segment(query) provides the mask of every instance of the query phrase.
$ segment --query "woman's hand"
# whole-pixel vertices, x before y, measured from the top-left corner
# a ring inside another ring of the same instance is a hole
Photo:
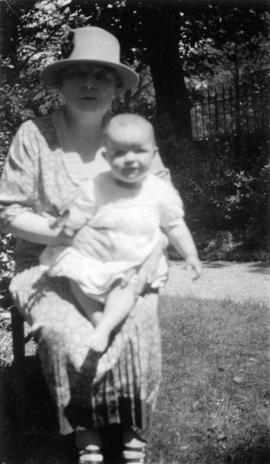
[[[20,309],[24,311],[24,316],[27,317],[26,309],[29,308],[31,301],[31,297],[33,298],[35,295],[35,291],[34,284],[41,279],[44,274],[44,269],[38,266],[35,266],[17,274],[13,278],[9,287],[9,290],[15,305]]]
[[[91,227],[90,225],[86,224],[76,234],[73,239],[72,243],[72,247],[84,254],[88,253],[93,256],[100,260],[107,261],[111,259],[111,250],[112,246],[110,241],[108,237],[103,233],[97,229]]]

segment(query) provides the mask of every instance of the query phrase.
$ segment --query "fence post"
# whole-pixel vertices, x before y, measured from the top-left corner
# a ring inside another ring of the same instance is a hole
[[[244,97],[246,112],[246,131],[249,132],[249,120],[250,122],[249,113],[249,101],[248,96],[247,85],[245,82],[244,87]]]
[[[208,140],[215,137],[219,134],[234,135],[236,145],[237,139],[241,140],[241,132],[257,132],[261,129],[266,129],[267,123],[267,99],[266,92],[258,80],[239,84],[238,78],[234,75],[234,79],[230,86],[222,85],[213,90],[207,89],[207,92],[202,94],[200,100],[197,96],[192,108],[193,137],[198,140]]]
[[[222,93],[222,101],[223,111],[224,127],[224,134],[226,134],[226,97],[224,85],[223,84]]]
[[[233,136],[234,130],[234,110],[233,97],[233,93],[232,88],[231,86],[229,90],[230,98],[230,104],[231,120],[231,132]]]
[[[215,137],[218,133],[218,128],[219,124],[218,117],[218,99],[217,90],[215,90],[214,100],[215,102]]]
[[[209,91],[209,87],[208,90],[208,97],[207,95],[208,109],[209,125],[209,138],[211,138],[212,134],[212,126],[211,109],[211,96]]]

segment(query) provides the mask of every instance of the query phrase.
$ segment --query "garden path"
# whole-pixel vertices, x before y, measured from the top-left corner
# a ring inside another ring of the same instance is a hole
[[[161,293],[166,294],[211,299],[220,299],[229,298],[235,301],[254,300],[269,304],[270,300],[270,267],[268,263],[262,262],[252,262],[240,263],[223,261],[207,262],[203,262],[203,272],[201,278],[193,281],[190,273],[186,270],[184,262],[178,261],[170,261],[169,278],[166,287]]]

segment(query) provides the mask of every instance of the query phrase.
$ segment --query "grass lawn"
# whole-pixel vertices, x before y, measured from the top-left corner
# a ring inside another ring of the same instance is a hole
[[[270,460],[266,450],[269,437],[267,423],[267,410],[269,402],[268,340],[269,312],[266,306],[252,302],[237,304],[228,300],[214,301],[162,296],[160,307],[160,316],[163,344],[163,378],[153,426],[153,431],[149,448],[149,464],[268,464]],[[53,411],[47,401],[46,390],[39,388],[40,378],[35,365],[29,366],[26,372],[28,381],[27,418],[21,438],[17,435],[12,396],[12,387],[10,367],[12,357],[9,321],[0,319],[0,347],[1,365],[0,376],[1,407],[0,444],[2,453],[0,464],[75,464],[76,460],[67,457],[62,448],[58,449],[54,439],[54,422],[49,420]]]
[[[227,300],[221,301],[207,301],[166,297],[161,301],[160,314],[163,343],[163,380],[156,412],[151,443],[150,463],[213,464],[229,463],[242,464],[261,464],[270,462],[266,447],[269,439],[267,424],[267,409],[269,401],[268,329],[267,324],[268,310],[264,305],[248,302],[240,305]]]

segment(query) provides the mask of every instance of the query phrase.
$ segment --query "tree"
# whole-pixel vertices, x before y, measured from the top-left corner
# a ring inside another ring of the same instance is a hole
[[[162,1],[158,2],[154,0],[134,1],[130,0],[120,1],[105,1],[98,3],[94,1],[72,0],[70,5],[71,11],[79,11],[83,15],[87,16],[88,21],[92,24],[103,26],[118,36],[123,47],[124,55],[130,62],[137,62],[139,71],[143,66],[149,66],[155,92],[156,112],[158,116],[166,114],[170,115],[178,135],[183,138],[191,138],[190,105],[180,58],[178,45],[180,37],[179,7],[181,2],[177,0]]]
[[[179,52],[180,28],[180,2],[176,1],[167,3],[162,2],[158,5],[153,1],[151,2],[144,2],[141,9],[142,17],[142,41],[146,49],[144,60],[149,65],[155,90],[157,115],[162,115],[166,114],[170,115],[174,124],[177,134],[182,138],[191,139],[190,103],[184,77],[184,72]]]
[[[124,56],[132,63],[137,60],[139,70],[143,66],[149,66],[155,92],[156,114],[161,115],[168,114],[173,122],[177,135],[182,139],[191,139],[190,102],[186,81],[193,73],[204,72],[212,75],[218,67],[228,70],[233,77],[237,93],[239,86],[239,74],[251,59],[253,66],[256,52],[265,60],[266,54],[260,44],[267,35],[266,21],[263,13],[268,10],[264,1],[199,0],[121,0],[96,2],[89,0],[72,0],[70,4],[71,12],[79,11],[80,15],[86,17],[86,22],[102,26],[116,34],[124,46]]]
[[[19,100],[21,109],[31,107],[35,112],[48,110],[49,101],[43,88],[38,85],[38,70],[50,54],[57,56],[61,37],[65,32],[64,24],[75,27],[91,24],[106,28],[117,36],[123,46],[123,58],[139,71],[149,68],[155,92],[156,114],[170,116],[177,134],[182,139],[189,139],[191,135],[190,112],[190,97],[186,82],[193,76],[212,75],[219,69],[226,70],[233,75],[236,83],[244,67],[250,68],[259,49],[263,61],[266,54],[260,43],[267,34],[266,22],[263,15],[267,9],[264,2],[257,1],[185,0],[105,0],[101,1],[89,0],[0,0],[2,19],[2,54],[5,63],[2,70],[5,98],[9,87],[13,100],[20,88]],[[38,95],[31,102],[31,92],[38,88]],[[135,92],[135,101],[138,102],[138,92]]]

